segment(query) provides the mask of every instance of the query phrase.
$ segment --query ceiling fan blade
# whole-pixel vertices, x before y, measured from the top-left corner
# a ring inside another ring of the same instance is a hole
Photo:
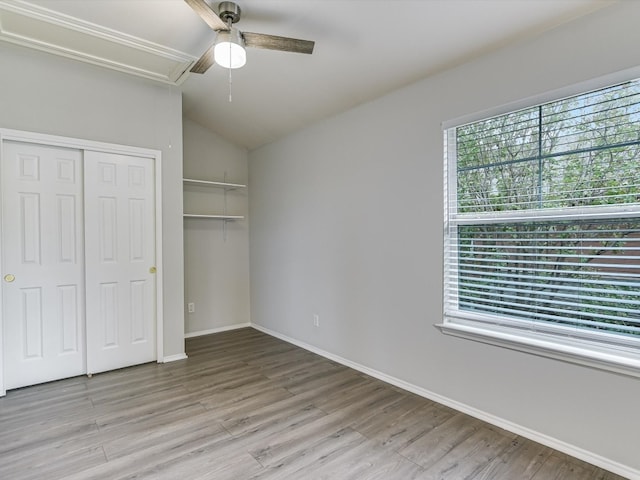
[[[214,50],[215,44],[208,49],[192,67],[190,70],[191,73],[203,74],[215,63],[214,56]]]
[[[259,48],[284,51],[298,53],[311,54],[314,48],[315,42],[311,41],[256,33],[242,32],[246,47]]]
[[[223,30],[228,32],[229,28],[225,22],[220,18],[204,0],[183,0],[213,29],[213,30],[218,31]]]

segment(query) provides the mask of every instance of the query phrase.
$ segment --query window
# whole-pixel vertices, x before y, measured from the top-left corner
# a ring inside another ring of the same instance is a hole
[[[640,376],[640,80],[630,82],[445,129],[445,222],[444,323],[438,327],[448,333]]]

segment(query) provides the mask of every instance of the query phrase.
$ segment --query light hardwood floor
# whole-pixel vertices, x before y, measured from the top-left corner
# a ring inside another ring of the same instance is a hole
[[[405,480],[414,479],[613,480],[622,478],[428,400],[389,385],[250,328],[187,340],[188,360],[163,365],[149,364],[97,375],[92,378],[80,377],[12,391],[0,401],[0,478],[8,480],[47,479],[90,480],[147,479],[195,480],[356,479]]]

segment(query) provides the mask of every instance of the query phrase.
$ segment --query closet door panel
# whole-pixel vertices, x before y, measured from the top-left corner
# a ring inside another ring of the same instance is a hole
[[[18,142],[3,142],[2,172],[2,279],[4,338],[5,388],[9,389],[79,375],[86,371],[84,344],[84,288],[82,196],[82,153],[78,150]]]
[[[154,168],[153,159],[95,152],[85,152],[85,222],[87,314],[87,367],[89,374],[152,361],[156,359],[155,277],[153,268],[155,264],[155,215]]]

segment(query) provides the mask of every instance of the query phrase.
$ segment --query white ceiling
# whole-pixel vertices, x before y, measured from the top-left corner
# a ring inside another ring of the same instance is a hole
[[[228,102],[229,92],[228,71],[214,65],[205,75],[190,74],[178,87],[183,93],[184,115],[237,144],[252,149],[267,143],[309,124],[375,98],[400,87],[516,41],[535,35],[570,20],[610,5],[610,0],[236,0],[242,9],[241,30],[315,40],[314,55],[306,55],[255,49],[248,49],[246,66],[232,72],[232,103]],[[33,4],[138,38],[180,51],[196,59],[214,42],[215,35],[183,0],[28,0]],[[2,0],[6,3],[26,4],[19,0]]]

